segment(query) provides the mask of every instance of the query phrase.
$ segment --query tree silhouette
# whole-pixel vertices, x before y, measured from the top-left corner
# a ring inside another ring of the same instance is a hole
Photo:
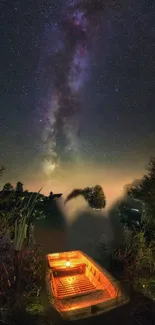
[[[16,187],[16,192],[21,193],[23,192],[23,182],[22,184],[19,180],[19,182],[17,182]]]
[[[51,200],[52,200],[56,198],[60,198],[62,195],[62,193],[54,194],[53,193],[51,190],[49,197]]]
[[[105,195],[101,186],[99,185],[94,186],[96,187],[87,187],[83,189],[74,189],[67,197],[65,201],[66,204],[68,201],[81,195],[81,196],[85,197],[84,198],[88,203],[90,207],[97,210],[102,210],[100,209],[105,208],[106,204],[106,200]]]
[[[3,187],[3,191],[8,191],[9,192],[13,191],[13,185],[12,187],[11,183],[6,183]]]

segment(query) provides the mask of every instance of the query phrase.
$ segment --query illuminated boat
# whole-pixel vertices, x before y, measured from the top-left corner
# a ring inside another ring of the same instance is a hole
[[[103,313],[127,303],[129,300],[116,280],[89,257],[81,251],[71,251],[55,254],[48,254],[47,257],[46,290],[47,288],[50,305],[56,309],[63,319],[74,320],[84,318]]]

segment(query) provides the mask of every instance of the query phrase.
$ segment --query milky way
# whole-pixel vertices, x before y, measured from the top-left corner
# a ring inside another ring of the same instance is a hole
[[[61,155],[67,159],[72,159],[77,162],[80,158],[80,142],[78,138],[79,127],[78,118],[78,114],[81,108],[81,104],[80,91],[87,81],[91,71],[91,37],[92,29],[90,15],[88,8],[85,6],[81,7],[80,3],[74,1],[74,5],[71,3],[63,7],[60,21],[50,27],[50,34],[49,31],[49,26],[46,33],[51,36],[51,41],[49,35],[46,47],[46,63],[48,67],[47,75],[51,77],[49,82],[50,86],[50,97],[47,111],[45,128],[43,134],[43,160],[42,165],[45,172],[49,174],[62,163]]]

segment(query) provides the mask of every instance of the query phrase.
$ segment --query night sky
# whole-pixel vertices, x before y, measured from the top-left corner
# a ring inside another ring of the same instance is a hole
[[[140,0],[134,1],[108,1],[42,0],[33,1],[27,0],[0,0],[0,31],[1,49],[0,72],[0,164],[6,166],[6,171],[2,180],[14,183],[19,180],[23,182],[28,189],[37,190],[42,187],[45,194],[50,190],[67,192],[74,187],[92,185],[99,183],[105,187],[109,198],[116,195],[125,183],[141,175],[150,156],[155,154],[155,25],[154,13],[155,5],[152,1]]]

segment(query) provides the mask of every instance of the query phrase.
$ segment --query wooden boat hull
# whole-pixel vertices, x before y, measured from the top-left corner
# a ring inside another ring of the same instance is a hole
[[[55,254],[47,254],[47,261],[46,288],[47,289],[49,301],[52,307],[56,309],[63,319],[71,320],[75,320],[89,317],[101,314],[128,303],[129,299],[117,281],[106,271],[102,268],[93,260],[81,251],[72,251],[70,252],[66,252]]]

